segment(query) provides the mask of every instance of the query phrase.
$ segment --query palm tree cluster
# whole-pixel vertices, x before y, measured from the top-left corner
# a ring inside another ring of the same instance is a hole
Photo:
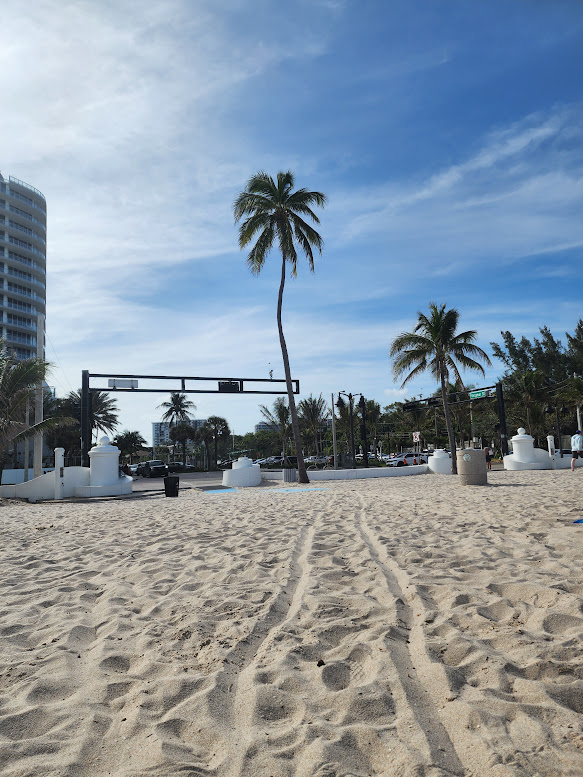
[[[67,456],[75,456],[80,455],[81,445],[81,390],[70,392],[65,398],[50,398],[44,414],[56,419],[73,419],[69,425],[61,424],[47,434],[47,443],[50,448],[63,447]],[[118,424],[119,409],[116,400],[112,398],[108,392],[93,389],[90,393],[89,421],[91,438],[94,443],[100,431],[106,434],[113,434]]]
[[[40,423],[30,423],[30,409],[34,404],[37,391],[43,391],[46,401],[50,402],[50,393],[42,388],[49,371],[49,363],[39,358],[19,360],[7,349],[4,343],[0,340],[0,468],[3,467],[7,451],[7,446],[59,428],[70,427],[75,421],[69,416],[47,418]]]
[[[327,404],[321,394],[317,397],[310,396],[298,403],[298,421],[302,443],[302,451],[304,455],[311,453],[318,454],[322,453],[322,444],[330,415]],[[289,454],[288,445],[292,432],[290,408],[282,396],[275,400],[272,410],[262,404],[259,409],[268,428],[276,436],[270,447],[270,455]]]
[[[139,453],[146,444],[146,441],[138,431],[131,431],[125,430],[115,437],[112,443],[120,449],[121,457],[129,457],[130,465],[132,462],[133,456]]]
[[[190,441],[194,446],[204,446],[207,468],[217,468],[220,448],[229,440],[230,430],[227,420],[217,415],[209,416],[201,426],[193,426],[191,414],[196,408],[183,392],[172,392],[169,400],[158,405],[165,411],[162,416],[162,421],[167,421],[170,425],[169,435],[173,442],[181,443],[183,462],[187,464],[187,445]],[[212,457],[210,447],[212,444]]]

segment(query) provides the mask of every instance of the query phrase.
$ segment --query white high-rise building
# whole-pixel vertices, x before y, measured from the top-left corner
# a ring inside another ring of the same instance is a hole
[[[10,175],[7,180],[0,172],[0,334],[17,358],[24,359],[39,356],[44,359],[44,342],[46,301],[46,203],[44,195],[32,186]]]
[[[152,434],[153,446],[154,448],[165,445],[173,444],[173,443],[170,437],[170,431],[171,427],[170,422],[152,422]],[[206,421],[206,419],[191,419],[189,423],[197,431]]]

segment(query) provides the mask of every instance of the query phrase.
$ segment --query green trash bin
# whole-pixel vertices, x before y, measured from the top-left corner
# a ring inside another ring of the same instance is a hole
[[[165,497],[177,497],[179,488],[179,477],[174,475],[170,476],[166,476],[164,479]]]

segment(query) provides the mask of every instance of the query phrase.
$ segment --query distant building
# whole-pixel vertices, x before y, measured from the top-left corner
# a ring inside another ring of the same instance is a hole
[[[0,172],[0,334],[4,339],[10,351],[19,359],[26,359],[38,356],[44,358],[44,341],[46,302],[46,202],[43,194],[32,186],[10,175],[7,180]]]
[[[256,424],[254,428],[255,433],[263,431],[275,431],[279,429],[279,426],[275,427],[273,425],[266,422],[261,422]]]
[[[161,446],[169,445],[173,444],[170,434],[171,425],[170,422],[152,422],[152,439],[154,448]],[[189,422],[192,427],[197,430],[205,423],[207,419],[191,419]]]

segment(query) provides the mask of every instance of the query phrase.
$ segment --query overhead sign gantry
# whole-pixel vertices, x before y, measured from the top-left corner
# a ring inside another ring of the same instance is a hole
[[[108,373],[93,373],[83,369],[82,374],[81,403],[81,440],[82,466],[89,466],[90,428],[91,391],[149,393],[218,393],[241,394],[282,394],[287,393],[286,380],[271,378],[242,378],[224,377],[139,375]],[[169,381],[180,384],[156,388],[139,388],[139,381]],[[108,378],[108,386],[90,386],[90,378]],[[186,384],[190,382],[204,382],[215,385],[216,387],[189,388]],[[291,379],[293,394],[300,394],[299,380]],[[246,388],[246,384],[265,384],[262,388]],[[266,387],[284,383],[284,387],[277,390]]]

